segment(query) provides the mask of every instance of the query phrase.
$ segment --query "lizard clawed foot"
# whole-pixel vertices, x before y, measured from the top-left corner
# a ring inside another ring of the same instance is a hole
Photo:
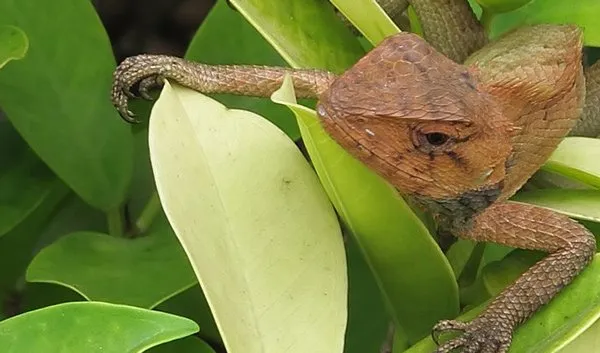
[[[445,342],[436,349],[435,353],[448,353],[452,352],[473,353],[507,353],[512,340],[512,329],[508,326],[500,322],[488,320],[484,318],[477,318],[468,323],[451,320],[440,321],[432,330],[432,336],[437,345],[439,335],[446,332],[457,331],[461,333],[458,337]]]
[[[113,75],[113,83],[111,91],[111,99],[113,104],[123,119],[130,123],[135,123],[139,122],[128,108],[128,102],[130,98],[140,97],[149,100],[153,99],[148,92],[152,89],[163,86],[164,78],[169,76],[174,67],[180,64],[181,58],[159,55],[139,55],[126,59],[118,66]],[[132,89],[137,85],[138,94],[133,94]]]

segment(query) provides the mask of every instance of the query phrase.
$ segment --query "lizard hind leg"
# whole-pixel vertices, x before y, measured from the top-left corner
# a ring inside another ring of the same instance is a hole
[[[500,293],[482,313],[470,322],[464,323],[453,320],[441,321],[434,329],[434,333],[457,330],[463,333],[456,338],[449,340],[438,347],[435,353],[449,353],[460,345],[463,353],[470,352],[506,353],[511,343],[513,331],[541,307],[547,303],[567,285],[588,265],[596,251],[596,242],[592,233],[578,223],[565,216],[550,210],[531,205],[512,202],[503,202],[491,206],[473,218],[469,226],[454,232],[457,236],[477,241],[492,242],[516,248],[545,251],[550,254],[533,266]]]

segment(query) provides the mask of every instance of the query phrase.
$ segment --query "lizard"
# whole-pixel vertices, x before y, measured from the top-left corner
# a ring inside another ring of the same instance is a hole
[[[437,346],[436,353],[448,353],[460,348],[465,353],[507,353],[510,347],[514,330],[554,297],[588,265],[596,251],[596,242],[592,233],[573,219],[545,208],[508,200],[545,161],[564,137],[577,125],[580,116],[598,118],[598,107],[586,102],[598,102],[599,63],[585,73],[582,64],[582,31],[574,25],[539,25],[523,27],[489,42],[465,0],[410,0],[422,22],[425,39],[414,34],[403,32],[388,37],[341,75],[321,70],[239,65],[206,65],[168,56],[143,54],[125,59],[115,70],[111,96],[114,105],[124,119],[132,123],[137,121],[127,107],[132,87],[137,85],[140,97],[150,99],[149,90],[161,86],[165,79],[204,93],[225,93],[267,97],[280,86],[285,75],[291,76],[298,98],[317,98],[316,112],[321,124],[335,142],[398,189],[400,193],[431,213],[441,229],[461,238],[484,242],[492,242],[516,248],[545,251],[549,254],[529,269],[491,301],[484,311],[471,321],[442,320],[433,327],[434,337],[452,330],[461,334]],[[434,30],[441,23],[461,23],[458,27],[442,31]]]

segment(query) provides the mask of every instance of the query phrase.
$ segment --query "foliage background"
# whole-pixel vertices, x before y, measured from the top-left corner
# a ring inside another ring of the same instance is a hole
[[[0,115],[0,265],[1,319],[14,318],[0,323],[0,347],[18,336],[25,346],[11,346],[14,352],[42,351],[61,343],[71,351],[84,351],[91,340],[111,341],[113,352],[135,352],[197,332],[192,336],[151,349],[156,352],[224,352],[224,344],[189,263],[153,193],[155,183],[150,167],[147,126],[130,127],[119,121],[108,100],[111,72],[121,58],[143,52],[172,54],[212,64],[229,63],[280,65],[304,64],[341,71],[362,54],[369,43],[359,44],[343,26],[316,26],[288,35],[276,50],[238,13],[219,0],[218,6],[197,0],[164,2],[158,1],[94,1],[95,8],[80,0],[56,0],[52,4],[32,0],[12,1],[0,0],[0,40],[17,44],[11,55],[19,56],[20,34],[25,33],[25,57],[0,68],[0,107],[7,116]],[[444,294],[418,286],[414,278],[436,274],[452,280],[459,279],[462,308],[470,308],[487,300],[535,260],[536,254],[492,246],[478,247],[468,242],[458,242],[440,259],[453,266],[441,271],[414,266],[426,253],[414,251],[413,257],[402,257],[402,264],[379,262],[396,235],[385,228],[388,239],[370,252],[370,267],[377,267],[377,280],[361,254],[366,248],[347,233],[349,296],[349,320],[345,352],[378,352],[388,333],[389,322],[399,314],[388,309],[376,282],[382,278],[403,278],[414,285],[414,293]],[[572,140],[529,186],[536,189],[517,196],[528,202],[545,203],[583,221],[592,231],[598,231],[599,207],[597,155],[600,148],[594,139]],[[596,320],[600,306],[596,267],[533,325],[542,328],[528,332],[527,337],[555,336],[554,347],[540,347],[547,352],[566,342],[564,332],[582,331]],[[292,111],[267,99],[214,96],[228,107],[251,110],[274,122],[305,151]],[[309,48],[330,48],[332,38],[340,50],[330,62],[327,51],[315,51],[291,60],[283,55],[308,34],[319,34]],[[413,328],[395,331],[397,352],[424,335],[416,322]],[[551,0],[540,6],[540,0],[529,3],[529,12],[570,15]],[[556,173],[586,183],[582,191],[556,186]],[[594,62],[599,28],[587,26],[589,63]],[[578,21],[586,21],[600,12],[592,2],[580,3]],[[426,298],[395,296],[392,308],[423,307],[414,301]],[[592,348],[598,324],[573,344]],[[311,11],[325,5],[314,1],[314,5],[294,9],[306,21],[315,19]],[[141,116],[149,115],[150,103],[135,101],[134,109]],[[505,21],[500,17],[494,31],[501,31],[521,15],[517,13]],[[428,351],[431,343],[422,340],[412,351]],[[83,321],[57,323],[58,317],[79,318]],[[268,10],[284,14],[291,9],[283,5]],[[442,306],[442,310],[456,311],[459,302]],[[34,321],[41,331],[22,331]],[[209,9],[213,10],[196,33],[197,26]],[[345,229],[350,233],[371,227]],[[562,318],[555,327],[546,323]],[[149,328],[141,324],[149,321],[156,323]],[[107,329],[91,332],[90,327]]]

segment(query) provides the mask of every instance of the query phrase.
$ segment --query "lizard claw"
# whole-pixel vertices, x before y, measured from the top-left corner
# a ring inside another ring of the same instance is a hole
[[[148,90],[162,86],[165,75],[172,68],[172,64],[178,63],[179,58],[160,55],[139,55],[127,58],[118,66],[113,75],[113,83],[111,91],[111,100],[113,105],[124,120],[130,123],[137,123],[139,122],[128,108],[128,103],[129,99],[139,97],[149,100],[152,100]],[[138,94],[132,93],[132,88],[138,85]]]
[[[448,353],[453,352],[457,349],[461,349],[461,353],[507,353],[512,340],[512,329],[502,322],[486,320],[482,317],[467,323],[451,320],[444,320],[435,325],[432,331],[432,336],[434,340],[439,346],[434,353]],[[438,342],[439,334],[451,331],[459,331],[461,335],[447,341],[441,345]]]
[[[161,87],[164,83],[164,78],[159,75],[148,77],[141,80],[138,85],[139,96],[146,100],[151,101],[155,99],[151,96],[150,97],[149,91],[155,88]]]
[[[467,324],[463,322],[461,322],[454,320],[442,320],[435,325],[432,330],[431,335],[434,342],[439,346],[439,337],[442,333],[450,331],[455,331],[464,332],[466,328]]]

